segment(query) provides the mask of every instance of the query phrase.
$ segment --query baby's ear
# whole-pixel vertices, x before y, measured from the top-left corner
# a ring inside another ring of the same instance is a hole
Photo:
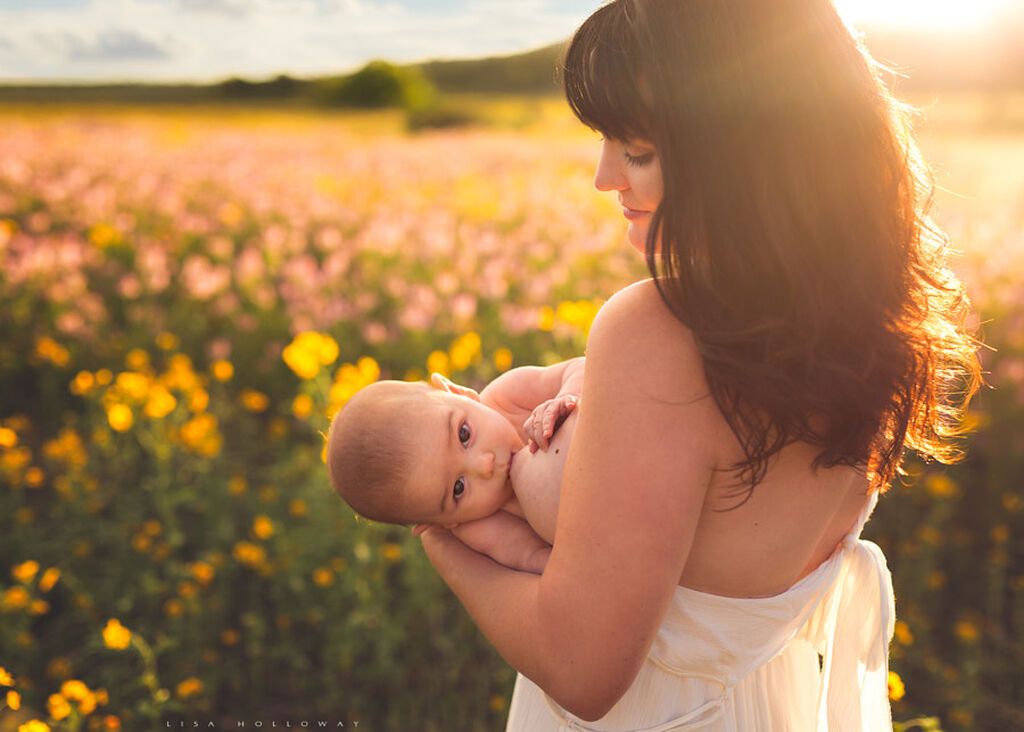
[[[479,393],[470,387],[457,384],[451,381],[439,373],[435,372],[431,374],[431,383],[435,386],[453,394],[464,396],[479,402],[481,401]]]
[[[441,374],[437,372],[433,372],[431,375],[430,380],[431,385],[446,392],[453,393],[454,384]]]

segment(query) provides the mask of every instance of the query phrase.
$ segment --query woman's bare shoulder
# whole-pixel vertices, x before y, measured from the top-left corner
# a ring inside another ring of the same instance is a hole
[[[696,396],[709,393],[699,349],[692,331],[673,314],[662,298],[653,279],[645,279],[619,290],[600,308],[592,327],[587,353],[597,352],[614,353],[635,377],[665,397]],[[588,359],[588,375],[593,362]]]

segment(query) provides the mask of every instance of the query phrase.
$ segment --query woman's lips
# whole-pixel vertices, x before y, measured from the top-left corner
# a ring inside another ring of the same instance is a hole
[[[627,207],[623,207],[623,213],[626,218],[632,220],[639,218],[648,214],[650,212],[631,209]]]

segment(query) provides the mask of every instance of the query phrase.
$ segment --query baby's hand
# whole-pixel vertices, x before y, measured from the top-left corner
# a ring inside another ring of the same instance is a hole
[[[547,450],[550,438],[568,415],[578,405],[578,396],[570,394],[565,394],[546,401],[538,406],[524,423],[523,430],[527,437],[531,453],[535,453],[538,448]]]

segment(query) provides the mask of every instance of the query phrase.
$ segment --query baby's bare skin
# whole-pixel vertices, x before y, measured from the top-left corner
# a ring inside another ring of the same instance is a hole
[[[570,444],[575,427],[577,410],[569,413],[551,438],[547,449],[532,453],[525,448],[517,453],[512,465],[511,478],[515,496],[503,509],[525,518],[537,534],[549,544],[553,543],[558,510],[561,481]]]

